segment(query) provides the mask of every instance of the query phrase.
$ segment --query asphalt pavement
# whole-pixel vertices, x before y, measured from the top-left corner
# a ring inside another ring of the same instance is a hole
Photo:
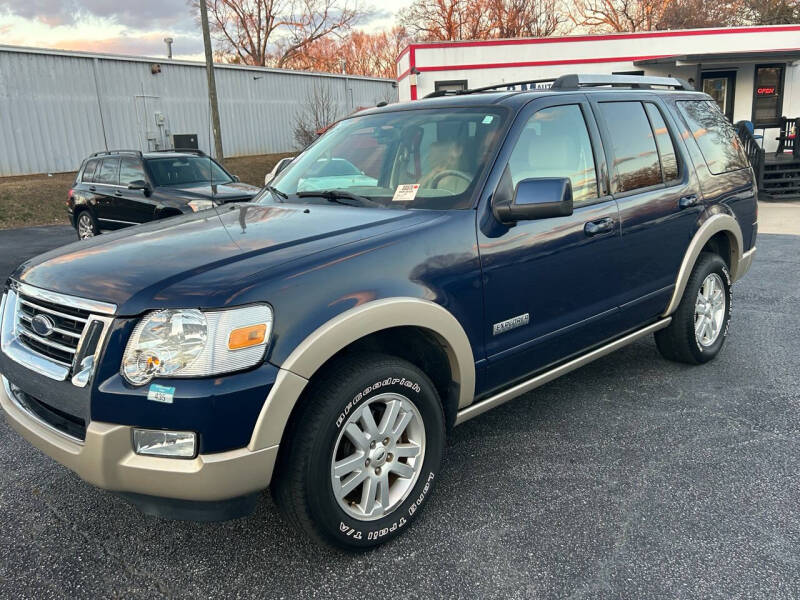
[[[439,485],[416,525],[396,541],[373,552],[354,556],[315,546],[283,522],[268,494],[249,518],[214,524],[166,521],[144,515],[118,497],[88,485],[25,442],[0,419],[0,598],[233,598],[719,598],[800,598],[800,236],[760,235],[756,260],[748,277],[735,285],[731,333],[717,360],[700,368],[670,363],[660,357],[651,338],[638,342],[458,427],[449,440]],[[22,258],[73,239],[74,233],[63,227],[0,231],[0,274],[4,277]]]

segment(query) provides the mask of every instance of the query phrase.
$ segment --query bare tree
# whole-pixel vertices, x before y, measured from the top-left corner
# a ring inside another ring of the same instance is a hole
[[[197,2],[205,1],[208,7],[211,29],[218,43],[218,55],[224,56],[231,62],[261,66],[273,65],[280,67],[310,44],[327,36],[346,33],[364,13],[359,4],[359,0],[193,0]]]
[[[797,0],[741,0],[741,17],[745,22],[760,25],[797,23],[800,19],[800,2]]]
[[[333,91],[329,83],[316,81],[313,86],[305,102],[296,115],[293,134],[298,149],[302,150],[318,138],[324,130],[337,121],[339,113],[339,108]]]
[[[647,31],[657,29],[668,6],[672,0],[577,0],[574,11],[570,17],[576,25],[595,31],[613,31],[617,32],[632,31]]]
[[[548,37],[560,30],[564,24],[568,22],[568,17],[560,0],[484,0],[488,16],[492,26],[492,36],[498,38],[535,37]]]
[[[543,37],[552,35],[569,21],[561,0],[415,0],[409,7],[400,13],[399,21],[414,37],[425,40],[489,39],[520,37],[524,36]]]

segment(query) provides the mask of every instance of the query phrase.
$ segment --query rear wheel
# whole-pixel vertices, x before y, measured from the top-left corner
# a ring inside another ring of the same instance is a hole
[[[725,262],[717,254],[703,253],[699,258],[689,279],[679,306],[673,315],[671,324],[666,328],[656,332],[655,337],[658,349],[665,358],[691,364],[700,364],[710,361],[719,353],[727,336],[730,319],[731,295],[731,279]]]
[[[87,210],[83,210],[79,214],[76,221],[76,229],[79,239],[87,239],[93,237],[99,233],[97,222],[91,213]]]
[[[317,380],[312,383],[298,414],[294,416],[287,435],[288,441],[282,445],[272,491],[278,505],[291,522],[322,542],[350,549],[367,549],[389,540],[407,529],[430,494],[441,463],[445,433],[442,407],[435,389],[424,373],[408,362],[389,356],[354,355],[337,361]]]

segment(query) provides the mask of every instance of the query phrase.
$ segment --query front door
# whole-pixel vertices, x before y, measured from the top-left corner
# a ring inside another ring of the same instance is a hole
[[[511,226],[498,223],[487,203],[479,220],[478,242],[484,279],[485,313],[486,380],[480,391],[487,392],[565,358],[614,335],[617,309],[617,264],[621,250],[617,203],[606,193],[605,164],[597,128],[585,96],[576,94],[555,99],[542,98],[533,101],[517,120],[490,179],[489,187],[502,171],[494,194],[509,193],[524,178],[569,177],[573,186],[574,211],[571,216],[517,222]]]
[[[132,190],[127,187],[134,181],[148,181],[141,159],[135,156],[126,156],[121,158],[120,175],[120,187],[115,196],[113,202],[115,217],[123,226],[151,221],[154,216],[155,204],[150,195],[143,190]]]
[[[718,71],[716,72],[706,72],[702,73],[702,91],[710,95],[718,105],[721,111],[731,123],[733,120],[733,114],[734,94],[736,79],[736,71]]]

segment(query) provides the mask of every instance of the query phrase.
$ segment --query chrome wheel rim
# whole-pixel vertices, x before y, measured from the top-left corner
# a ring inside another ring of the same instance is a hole
[[[713,345],[720,335],[725,315],[726,303],[724,285],[721,277],[716,273],[711,273],[703,281],[696,300],[694,322],[696,339],[699,344],[705,347]]]
[[[93,224],[91,218],[88,214],[84,213],[79,216],[78,223],[78,233],[80,239],[84,239],[89,238],[94,236]]]
[[[409,495],[417,481],[424,461],[425,447],[425,427],[419,410],[407,397],[394,393],[385,393],[376,396],[352,412],[342,428],[335,445],[331,463],[331,480],[333,492],[338,504],[350,516],[361,521],[369,521],[381,518],[394,511]]]

